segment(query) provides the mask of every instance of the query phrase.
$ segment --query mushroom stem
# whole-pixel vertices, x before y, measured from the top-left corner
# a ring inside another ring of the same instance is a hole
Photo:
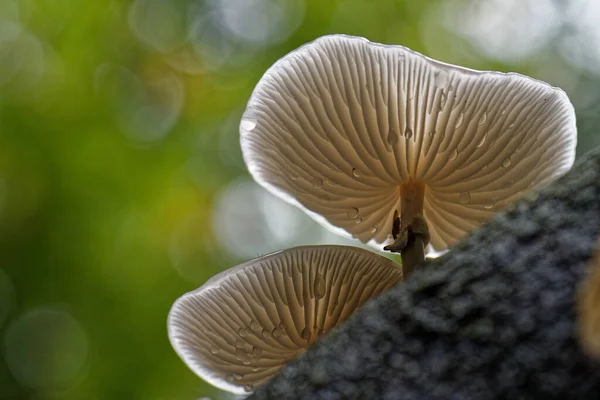
[[[413,273],[416,266],[424,263],[425,260],[424,255],[424,249],[425,245],[422,236],[418,234],[417,235],[409,234],[407,244],[404,249],[401,250],[402,266],[402,271],[404,279],[405,279]]]
[[[400,186],[401,204],[401,209],[400,224],[394,221],[393,231],[396,231],[399,225],[399,232],[393,232],[395,241],[394,243],[384,248],[384,250],[401,253],[403,270],[403,275],[405,279],[412,273],[417,265],[424,263],[424,249],[429,242],[429,234],[427,225],[422,215],[424,202],[425,185],[421,182],[413,182],[412,180]]]

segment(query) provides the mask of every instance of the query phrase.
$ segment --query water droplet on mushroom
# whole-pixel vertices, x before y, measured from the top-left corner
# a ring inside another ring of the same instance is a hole
[[[458,157],[458,153],[459,153],[458,149],[455,149],[450,155],[449,160],[454,160]]]
[[[406,139],[411,139],[413,135],[413,133],[412,129],[407,127],[405,131],[405,135]]]
[[[283,334],[283,330],[278,328],[274,328],[272,332],[272,337],[276,339],[280,338]]]
[[[444,87],[448,84],[449,78],[449,74],[445,71],[441,70],[443,71],[439,71],[435,77],[434,84],[438,87]]]
[[[260,325],[259,323],[255,321],[251,321],[249,325],[251,330],[254,331],[258,331],[260,329]]]
[[[509,157],[505,159],[502,164],[503,167],[506,168],[510,167],[511,163],[511,161],[510,157]]]
[[[268,339],[272,337],[271,332],[265,329],[263,329],[261,333],[261,335],[263,339]]]
[[[302,330],[301,335],[301,337],[306,340],[310,340],[311,334],[310,328],[306,327]]]
[[[241,121],[241,126],[243,130],[250,131],[252,130],[256,127],[257,123],[257,119],[255,117],[249,116],[244,116]]]
[[[312,181],[312,186],[315,188],[321,188],[323,185],[323,180],[321,178],[315,177]]]
[[[357,218],[359,214],[359,210],[358,209],[353,207],[354,208],[351,208],[347,209],[347,216],[352,219],[353,219]]]
[[[373,234],[377,233],[378,229],[378,226],[373,226],[370,231],[371,234]]]
[[[290,179],[295,181],[296,180],[298,179],[298,175],[294,173],[291,173],[290,175]]]
[[[479,127],[480,126],[484,125],[487,120],[487,112],[484,112],[480,118],[480,119],[478,123]]]
[[[251,392],[253,390],[253,386],[251,385],[245,385],[244,387],[244,391],[247,392]]]
[[[333,186],[337,184],[336,183],[330,179],[326,179],[325,182],[325,184],[329,186]]]
[[[444,108],[446,103],[447,97],[446,93],[442,92],[440,96],[440,111]]]
[[[326,289],[325,280],[323,274],[318,274],[315,279],[315,284],[314,289],[316,298],[319,299],[323,297],[324,297]]]
[[[238,380],[238,381],[244,378],[243,377],[243,376],[244,375],[235,373],[231,376],[233,376],[233,379]]]
[[[225,379],[226,381],[230,382],[230,383],[234,381],[234,376],[230,374],[226,376]]]
[[[359,178],[361,175],[359,171],[355,168],[352,169],[352,174],[355,178]]]
[[[506,114],[506,110],[502,110],[501,114],[500,115],[502,116]]]
[[[256,372],[260,370],[260,367],[256,366],[252,366],[251,369],[253,372]]]
[[[495,206],[496,202],[494,198],[490,198],[484,202],[483,207],[486,209],[491,209]]]
[[[459,202],[462,204],[466,204],[470,203],[471,199],[471,194],[468,192],[464,192],[459,194]]]
[[[479,143],[476,147],[478,148],[482,147],[486,140],[487,136],[488,135],[484,135],[480,142]]]
[[[246,342],[242,340],[238,340],[240,339],[236,340],[236,348],[241,349],[245,346]]]
[[[248,360],[249,356],[245,351],[239,348],[235,350],[235,358],[239,361],[240,361],[244,362]]]
[[[256,358],[260,358],[262,354],[262,349],[258,347],[254,347],[252,350],[252,355]]]
[[[354,223],[357,224],[358,224],[362,223],[363,219],[364,218],[359,218],[355,219]]]
[[[245,328],[244,327],[240,327],[242,328],[239,328],[238,333],[240,337],[245,337],[247,336],[247,332]]]
[[[210,350],[211,354],[216,355],[220,353],[221,349],[219,347],[213,346]]]
[[[508,126],[508,129],[513,129],[515,125],[516,124],[512,123]]]
[[[394,130],[390,130],[388,134],[387,140],[390,145],[393,146],[398,142],[398,136]]]
[[[462,124],[464,120],[464,113],[461,112],[457,118],[457,120],[455,124],[455,129],[459,128]]]

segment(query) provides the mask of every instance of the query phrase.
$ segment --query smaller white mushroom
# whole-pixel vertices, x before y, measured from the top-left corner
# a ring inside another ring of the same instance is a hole
[[[199,376],[216,387],[236,393],[248,392],[269,379],[288,361],[298,356],[320,336],[329,331],[350,315],[370,298],[379,294],[402,279],[402,272],[398,265],[389,259],[359,248],[343,246],[305,246],[282,251],[247,262],[216,275],[195,291],[185,294],[175,302],[169,314],[168,323],[169,338],[175,350],[188,366]]]

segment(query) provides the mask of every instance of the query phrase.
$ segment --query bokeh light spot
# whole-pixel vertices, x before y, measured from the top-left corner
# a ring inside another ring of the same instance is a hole
[[[97,94],[105,96],[110,103],[117,124],[128,137],[136,142],[146,144],[158,142],[164,139],[178,119],[183,105],[184,97],[184,89],[183,84],[179,78],[173,74],[167,74],[149,81],[143,81],[131,71],[124,67],[112,64],[104,64],[97,68],[95,75],[95,88]]]
[[[242,258],[252,258],[272,252],[296,244],[296,238],[309,226],[311,221],[305,217],[301,210],[277,198],[252,181],[242,180],[232,183],[218,195],[213,215],[213,229],[220,244],[233,255]]]
[[[454,1],[444,2],[442,6],[448,28],[453,30],[471,42],[483,53],[495,59],[517,61],[523,58],[528,57],[548,46],[560,27],[560,14],[555,5],[553,0],[480,0],[461,3]]]
[[[76,378],[84,366],[88,353],[88,339],[80,323],[67,312],[56,308],[41,308],[29,312],[14,320],[7,328],[4,339],[4,354],[6,363],[17,381],[24,386],[36,389],[66,389]]]

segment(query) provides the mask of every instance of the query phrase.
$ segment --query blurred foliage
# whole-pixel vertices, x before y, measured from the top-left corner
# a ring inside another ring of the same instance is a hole
[[[319,36],[330,33],[361,35],[378,42],[402,44],[437,59],[474,68],[522,72],[565,88],[577,108],[580,133],[578,155],[599,143],[600,71],[593,68],[594,54],[584,48],[573,54],[573,42],[586,44],[600,33],[583,31],[584,23],[575,17],[586,0],[542,0],[549,13],[530,1],[503,3],[517,8],[499,15],[497,0],[398,1],[314,0],[0,0],[0,399],[193,399],[203,396],[226,398],[198,378],[177,358],[166,337],[166,316],[175,298],[203,283],[208,277],[249,257],[294,244],[334,241],[304,216],[285,209],[300,234],[262,248],[257,243],[255,255],[233,251],[244,236],[228,238],[218,234],[222,216],[231,213],[218,204],[233,181],[249,185],[239,146],[237,124],[249,95],[263,72],[280,56]],[[251,216],[255,204],[240,198],[234,205],[242,215],[228,224],[252,224],[247,237],[274,228]],[[559,22],[536,32],[510,30],[510,22],[516,11],[529,30],[552,14]],[[503,55],[501,51],[537,34],[548,40]],[[479,18],[486,13],[495,18],[483,25],[455,18]],[[495,31],[476,31],[491,24]]]

